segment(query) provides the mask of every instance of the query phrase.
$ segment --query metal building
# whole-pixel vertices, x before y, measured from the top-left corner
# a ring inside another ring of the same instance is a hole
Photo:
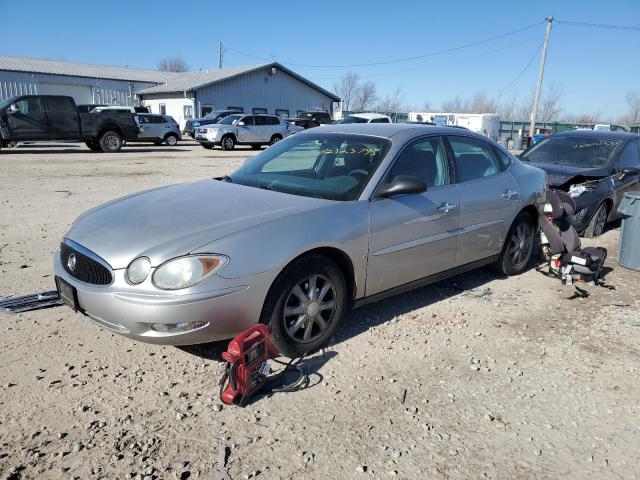
[[[203,116],[214,110],[236,110],[247,113],[267,113],[285,116],[294,116],[304,110],[322,110],[331,112],[333,102],[339,101],[339,97],[276,62],[262,64],[227,68],[195,72],[183,73],[169,80],[164,84],[136,91],[142,105],[149,107],[153,113],[165,113],[172,116],[183,126],[185,121],[190,118]]]
[[[97,103],[115,105],[134,105],[134,91],[164,83],[178,74],[174,73],[123,67],[76,63],[65,61],[9,56],[0,56],[0,101],[15,95],[36,94],[55,94],[72,96],[78,104],[88,104]]]
[[[55,94],[72,96],[77,104],[142,105],[149,106],[153,113],[165,113],[174,117],[183,128],[187,119],[204,115],[215,109],[235,109],[246,112],[279,114],[285,116],[295,116],[300,110],[321,109],[331,112],[333,102],[339,101],[338,97],[296,73],[276,62],[195,72],[175,73],[124,67],[87,64],[66,61],[9,56],[0,56],[0,101],[15,95],[34,94]]]

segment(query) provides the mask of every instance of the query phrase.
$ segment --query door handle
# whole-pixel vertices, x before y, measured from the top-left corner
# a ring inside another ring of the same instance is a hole
[[[443,203],[436,209],[440,212],[447,213],[451,210],[455,210],[457,207],[458,206],[454,204],[444,203]]]
[[[511,200],[519,195],[518,192],[510,190],[506,190],[502,195],[503,198]]]

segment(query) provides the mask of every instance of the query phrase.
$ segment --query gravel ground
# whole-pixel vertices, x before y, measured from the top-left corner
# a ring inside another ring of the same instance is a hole
[[[640,478],[640,297],[640,274],[617,266],[618,230],[610,229],[602,238],[585,244],[606,246],[610,252],[606,281],[617,289],[586,287],[591,296],[571,299],[573,290],[532,270],[516,278],[497,278],[487,268],[353,311],[328,348],[305,361],[312,383],[306,391],[262,397],[244,409],[220,405],[216,386],[223,369],[214,347],[186,350],[136,343],[101,329],[65,307],[0,317],[0,478],[278,479]],[[227,174],[255,151],[240,149],[231,153],[204,150],[191,142],[174,147],[128,146],[119,154],[96,154],[77,144],[20,148],[0,153],[0,297],[52,289],[51,256],[73,219],[92,206],[121,195],[152,187]]]

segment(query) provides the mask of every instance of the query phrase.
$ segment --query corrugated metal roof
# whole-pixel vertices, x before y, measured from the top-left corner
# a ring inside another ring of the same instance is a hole
[[[258,69],[274,67],[283,71],[311,87],[321,92],[330,98],[335,101],[340,101],[339,97],[289,69],[276,62],[260,64],[225,68],[204,71],[183,73],[169,80],[164,84],[136,91],[137,94],[169,93],[174,92],[190,91],[244,74]]]
[[[232,67],[194,72],[187,72],[168,80],[164,84],[136,91],[136,93],[141,94],[161,93],[190,91],[214,83],[234,77],[257,69],[265,67],[272,64],[260,64],[254,65]]]
[[[138,69],[125,67],[89,64],[57,60],[11,56],[0,56],[0,70],[15,71],[96,78],[161,83],[165,82],[174,77],[182,74],[170,72],[164,72],[156,70]]]

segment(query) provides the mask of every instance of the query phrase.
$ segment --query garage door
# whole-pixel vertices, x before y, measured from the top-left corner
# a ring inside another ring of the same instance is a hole
[[[89,104],[93,103],[92,89],[90,86],[63,84],[47,83],[38,83],[38,93],[44,95],[64,95],[73,97],[77,105],[78,104]]]

